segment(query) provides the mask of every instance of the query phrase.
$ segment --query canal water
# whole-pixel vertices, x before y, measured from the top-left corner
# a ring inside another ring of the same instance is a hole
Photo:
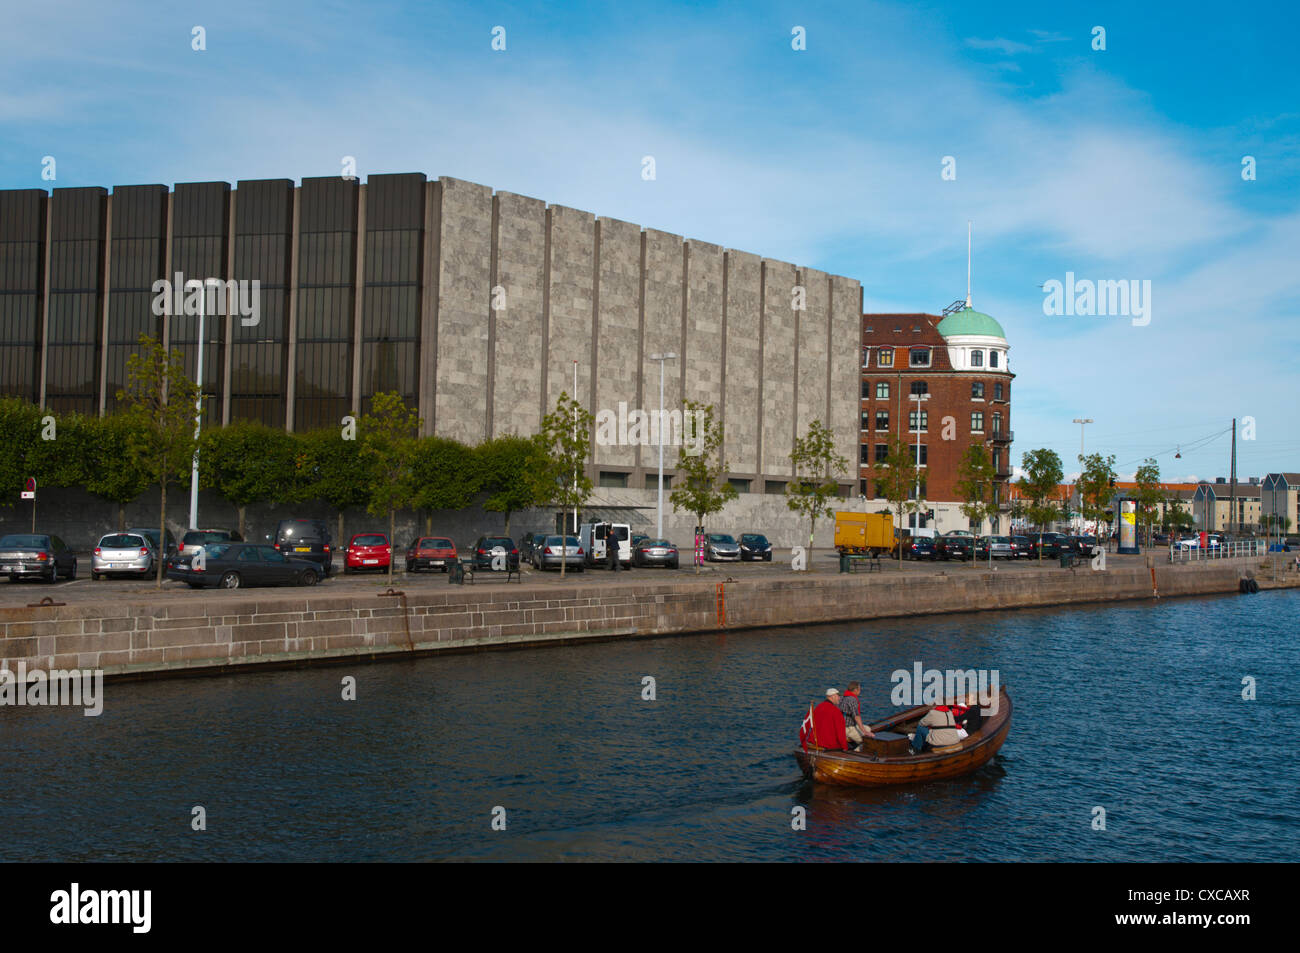
[[[222,677],[107,685],[101,717],[66,708],[0,708],[0,860],[118,861],[641,860],[841,861],[1098,860],[1293,861],[1300,846],[1300,764],[1295,755],[1300,590],[1256,595],[937,617],[601,644]],[[889,712],[890,672],[926,668],[996,668],[1016,703],[1009,739],[994,762],[968,778],[888,790],[834,790],[804,783],[792,756],[801,718],[826,687],[860,679],[867,713]],[[356,700],[342,700],[344,677],[356,678]],[[195,806],[205,809],[206,831],[192,830]],[[1255,679],[1257,700],[1242,700],[1245,677]],[[805,809],[806,830],[792,830],[795,808]],[[645,675],[655,679],[655,699],[643,700]]]

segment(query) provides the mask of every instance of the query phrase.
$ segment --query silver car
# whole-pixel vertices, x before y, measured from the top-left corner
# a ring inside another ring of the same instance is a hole
[[[152,542],[142,534],[128,532],[109,534],[102,536],[92,553],[92,579],[97,580],[110,575],[126,575],[149,577],[155,568],[155,548]]]
[[[563,561],[568,570],[582,570],[585,564],[584,553],[576,536],[566,536],[553,535],[542,537],[535,537],[533,541],[532,563],[539,571],[554,568],[558,569]]]
[[[705,550],[705,558],[710,561],[740,561],[741,557],[740,546],[732,536],[725,534],[708,534]]]

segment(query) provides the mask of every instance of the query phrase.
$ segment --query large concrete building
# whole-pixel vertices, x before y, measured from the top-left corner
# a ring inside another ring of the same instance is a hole
[[[366,183],[337,177],[199,183],[0,192],[0,395],[17,395],[57,411],[112,413],[130,354],[144,331],[181,350],[193,375],[199,346],[196,315],[156,313],[156,280],[214,279],[260,283],[258,320],[254,325],[231,303],[204,321],[204,387],[209,425],[250,418],[294,430],[338,426],[343,416],[366,410],[373,393],[398,390],[419,411],[427,431],[472,443],[505,433],[532,434],[562,390],[572,391],[592,411],[659,407],[659,364],[649,356],[666,351],[665,406],[691,399],[714,405],[726,433],[725,456],[738,489],[760,494],[784,489],[793,442],[815,418],[832,427],[839,453],[857,458],[856,359],[863,298],[857,281],[462,181],[403,174],[370,176]],[[601,487],[645,490],[658,457],[649,447],[631,444],[595,446],[591,475]]]

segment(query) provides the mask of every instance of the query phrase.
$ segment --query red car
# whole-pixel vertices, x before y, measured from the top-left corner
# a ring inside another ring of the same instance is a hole
[[[407,550],[405,564],[407,573],[412,573],[422,569],[439,569],[448,573],[450,565],[457,561],[458,555],[454,542],[450,538],[440,537],[421,537],[412,542]]]
[[[387,570],[391,560],[391,548],[386,534],[378,533],[354,534],[345,550],[344,557],[344,573],[350,573],[362,570]]]

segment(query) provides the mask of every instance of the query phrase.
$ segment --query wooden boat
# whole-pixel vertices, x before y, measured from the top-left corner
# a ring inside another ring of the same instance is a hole
[[[1006,689],[1001,688],[997,714],[986,717],[980,729],[957,744],[913,754],[906,738],[932,706],[917,706],[870,725],[877,737],[866,741],[861,752],[820,749],[810,745],[808,751],[798,750],[794,754],[805,775],[815,781],[833,785],[871,787],[920,782],[958,777],[974,771],[990,761],[1005,741],[1011,723],[1012,703]]]

